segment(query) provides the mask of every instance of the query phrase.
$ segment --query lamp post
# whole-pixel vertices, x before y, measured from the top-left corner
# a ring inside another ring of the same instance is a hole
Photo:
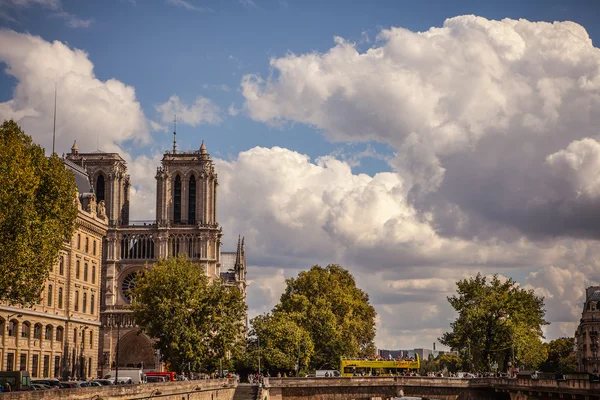
[[[117,327],[117,334],[116,355],[115,376],[115,384],[118,384],[118,377],[119,359],[119,355],[120,333],[120,327],[122,324],[122,316],[119,314],[113,314],[113,319],[114,323]]]
[[[258,372],[260,375],[261,371],[261,362],[260,345],[260,336],[257,336],[258,342]]]
[[[84,344],[85,336],[84,332],[90,327],[87,326],[82,326],[80,330],[80,334],[81,338],[80,345],[79,366],[79,374],[80,378],[85,376],[85,360],[83,352],[84,352]]]

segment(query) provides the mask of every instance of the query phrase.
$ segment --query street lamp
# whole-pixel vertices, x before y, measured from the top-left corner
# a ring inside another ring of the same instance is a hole
[[[7,333],[9,330],[9,326],[8,322],[10,322],[10,318],[14,316],[18,316],[16,317],[19,318],[23,317],[23,315],[19,313],[12,313],[14,314],[9,314],[6,319],[6,322],[8,323],[5,324]],[[14,334],[16,338],[17,334],[16,331]]]
[[[118,384],[118,377],[119,359],[119,355],[120,333],[120,327],[122,324],[122,315],[118,314],[113,314],[113,319],[114,323],[117,327],[117,335],[116,356],[115,377],[115,384]]]
[[[261,370],[261,362],[260,345],[260,336],[257,336],[258,342],[258,367],[259,371],[258,372],[260,376]]]
[[[79,367],[79,374],[80,378],[85,376],[85,360],[83,352],[84,352],[84,344],[85,336],[84,332],[90,327],[86,326],[80,326],[80,337],[81,335],[80,346]]]

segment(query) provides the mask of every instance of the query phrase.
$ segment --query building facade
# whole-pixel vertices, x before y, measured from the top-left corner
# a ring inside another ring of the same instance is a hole
[[[134,286],[136,275],[140,270],[161,258],[185,255],[203,269],[211,281],[220,277],[227,283],[239,287],[245,298],[246,290],[246,259],[243,239],[239,238],[237,252],[221,253],[223,231],[217,220],[217,196],[218,176],[203,141],[200,149],[193,151],[167,151],[156,171],[156,221],[133,221],[129,219],[129,199],[130,179],[127,173],[127,164],[118,154],[100,152],[80,153],[75,145],[65,159],[87,170],[90,177],[97,200],[105,202],[109,226],[103,248],[101,315],[101,325],[98,374],[102,375],[117,364],[123,367],[140,367],[146,370],[160,369],[160,356],[153,350],[153,340],[144,334],[139,334],[127,306],[131,303],[128,292]]]
[[[586,300],[584,304],[580,323],[575,333],[575,338],[577,350],[577,355],[578,371],[598,374],[600,363],[600,359],[598,358],[599,348],[600,316],[600,286],[592,286],[586,289]]]
[[[74,233],[70,240],[64,243],[56,264],[52,266],[38,303],[31,308],[13,307],[0,304],[0,370],[28,370],[33,378],[63,378],[76,377],[82,379],[95,377],[98,360],[98,346],[100,334],[100,311],[103,240],[107,233],[108,223],[103,202],[98,203],[90,188],[90,182],[85,170],[65,159],[65,166],[74,173],[78,191],[78,211]]]

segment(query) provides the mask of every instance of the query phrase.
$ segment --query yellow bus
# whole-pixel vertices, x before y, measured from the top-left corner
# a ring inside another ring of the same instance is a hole
[[[384,359],[374,360],[359,358],[351,358],[341,357],[340,374],[345,377],[360,376],[394,376],[414,371],[418,372],[420,365],[419,355],[415,354],[415,358],[408,360],[404,359],[400,360],[382,360]]]

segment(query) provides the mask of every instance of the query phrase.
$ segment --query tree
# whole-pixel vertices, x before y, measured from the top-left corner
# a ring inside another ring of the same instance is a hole
[[[354,357],[374,354],[375,320],[376,312],[369,302],[369,297],[365,292],[358,288],[352,275],[339,265],[329,265],[325,268],[315,265],[308,271],[301,272],[297,278],[288,279],[286,288],[273,312],[274,317],[285,314],[309,334],[315,350],[309,365],[311,369],[338,368],[341,356]]]
[[[451,325],[452,331],[446,333],[440,338],[440,342],[466,355],[473,369],[488,370],[495,361],[506,371],[514,353],[515,361],[524,361],[528,346],[543,337],[541,327],[548,324],[544,319],[545,312],[543,298],[535,295],[533,291],[520,288],[518,284],[511,279],[503,281],[495,274],[489,282],[480,273],[474,278],[469,278],[457,282],[457,294],[447,299],[458,313],[458,317]]]
[[[462,360],[457,354],[451,353],[446,353],[438,356],[436,360],[439,370],[443,370],[445,369],[449,372],[454,373],[458,372],[461,368],[462,364]]]
[[[314,347],[309,332],[299,326],[285,312],[275,314],[265,314],[255,317],[251,322],[252,329],[249,336],[248,347],[248,365],[254,370],[258,370],[258,359],[261,359],[262,370],[274,372],[279,371],[283,372],[298,371],[298,373],[306,373],[312,356],[314,352]]]
[[[547,346],[547,359],[541,364],[540,369],[544,372],[563,374],[569,373],[577,370],[577,360],[576,355],[573,350],[574,348],[574,338],[570,337],[564,337],[550,341]]]
[[[48,158],[44,154],[44,149],[38,145],[34,144],[30,136],[26,135],[13,120],[3,122],[0,129],[0,301],[26,306],[37,302],[51,266],[55,263],[64,242],[69,240],[72,236],[77,215],[77,206],[75,200],[76,187],[73,174],[65,168],[64,163],[54,154]]]
[[[188,369],[188,365],[195,370],[205,369],[211,372],[231,352],[239,352],[245,328],[246,305],[238,288],[234,286],[227,286],[219,278],[210,283],[201,266],[188,260],[185,256],[160,260],[150,268],[146,268],[135,279],[135,287],[131,290],[132,302],[131,307],[136,322],[142,331],[156,339],[155,347],[160,350],[164,361],[169,362],[174,371],[181,372]]]

